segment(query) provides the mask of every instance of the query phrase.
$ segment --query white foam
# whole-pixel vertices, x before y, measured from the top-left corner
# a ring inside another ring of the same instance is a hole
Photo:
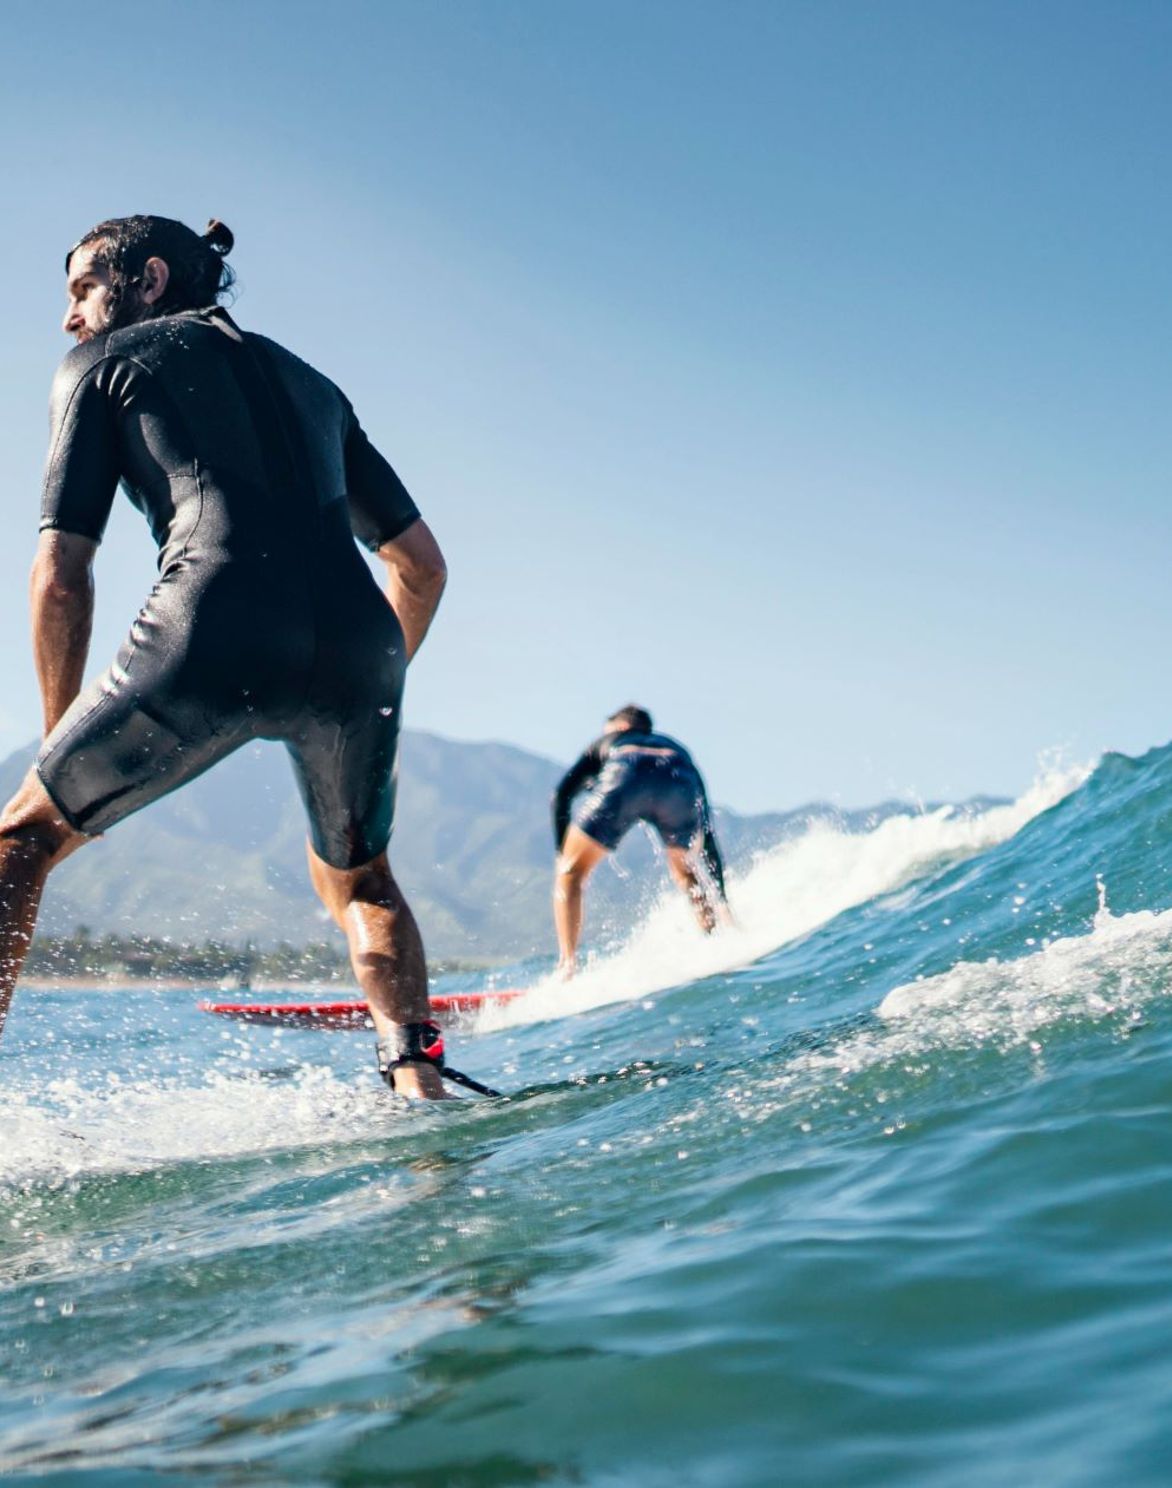
[[[848,909],[896,889],[942,863],[970,857],[1009,838],[1035,816],[1057,803],[1084,781],[1090,770],[1084,766],[1048,767],[1016,802],[974,814],[948,806],[915,815],[890,817],[869,831],[852,833],[824,822],[814,822],[803,835],[770,851],[729,881],[729,895],[737,923],[708,938],[701,936],[681,893],[668,889],[633,936],[617,951],[594,956],[572,982],[565,985],[551,976],[539,983],[530,995],[506,1007],[487,1009],[478,1023],[482,1029],[506,1027],[576,1013],[614,1001],[627,1000],[743,966],[804,935]]]
[[[92,1084],[73,1079],[48,1081],[33,1095],[17,1090],[0,1095],[0,1125],[6,1134],[0,1164],[0,1185],[18,1187],[38,1177],[66,1180],[81,1173],[139,1171],[164,1163],[199,1161],[285,1149],[364,1134],[372,1115],[372,1099],[352,1081],[338,1076],[328,1066],[299,1068],[291,1079],[278,1081],[212,1069],[195,1085],[160,1083],[157,1079],[127,1080],[111,1074]]]
[[[792,1060],[778,1083],[786,1087],[806,1073],[847,1077],[877,1066],[930,1056],[943,1050],[989,1046],[1001,1049],[1023,1046],[1040,1055],[1044,1030],[1065,1022],[1112,1019],[1125,1028],[1141,1020],[1144,1005],[1172,991],[1172,911],[1141,911],[1116,917],[1102,907],[1089,934],[1056,939],[1032,954],[1018,959],[960,962],[946,972],[894,988],[879,1005],[880,1024]]]
[[[773,851],[730,880],[730,895],[739,924],[708,939],[701,937],[680,894],[668,891],[627,944],[613,954],[599,956],[567,987],[548,978],[529,998],[482,1014],[480,1027],[493,1028],[560,1016],[648,993],[740,966],[817,927],[845,909],[896,888],[944,860],[964,858],[1004,840],[1079,784],[1086,771],[1050,771],[1016,803],[973,815],[946,808],[916,816],[890,818],[870,831],[852,834],[821,823]],[[206,1161],[360,1139],[372,1128],[385,1129],[387,1108],[380,1091],[326,1066],[302,1066],[280,1081],[247,1071],[231,1058],[209,1070],[198,1066],[160,1082],[152,1073],[130,1078],[103,1073],[97,1083],[75,1078],[0,1091],[0,1126],[6,1135],[0,1154],[0,1186],[11,1189],[98,1172],[140,1171],[159,1164]],[[247,1040],[237,1050],[242,1059],[248,1054]]]
[[[990,1031],[1022,1039],[1059,1018],[1074,1015],[1097,1016],[1138,1007],[1152,996],[1164,993],[1172,982],[1172,911],[1140,911],[1116,917],[1102,907],[1088,936],[1058,938],[1030,956],[1004,962],[993,957],[981,963],[961,962],[947,972],[895,988],[880,1003],[879,1015],[893,1023],[920,1020],[939,1041],[958,1042],[982,1037]]]

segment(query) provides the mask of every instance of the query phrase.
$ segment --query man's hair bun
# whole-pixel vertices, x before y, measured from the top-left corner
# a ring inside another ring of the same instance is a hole
[[[224,259],[234,245],[234,235],[224,223],[213,218],[202,235],[175,219],[146,215],[138,215],[101,222],[72,247],[66,260],[66,273],[73,255],[84,246],[91,246],[95,261],[104,264],[110,270],[112,295],[118,304],[129,287],[138,282],[147,260],[154,255],[163,259],[171,270],[164,296],[154,302],[152,315],[167,315],[210,306],[228,292],[236,279],[233,269]]]
[[[223,222],[217,219],[211,219],[205,231],[201,236],[211,249],[223,257],[232,251],[234,244],[234,234]]]

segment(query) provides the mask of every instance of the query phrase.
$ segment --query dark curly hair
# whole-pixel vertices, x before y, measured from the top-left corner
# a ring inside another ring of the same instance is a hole
[[[606,722],[611,723],[618,723],[635,731],[648,733],[652,731],[652,718],[647,710],[638,705],[630,704],[621,708],[609,716]]]
[[[165,293],[148,308],[150,317],[201,308],[215,302],[231,288],[236,276],[224,259],[234,246],[234,236],[224,223],[212,218],[203,234],[198,234],[181,222],[159,216],[137,215],[101,222],[84,235],[66,254],[66,273],[73,255],[82,247],[93,247],[95,259],[109,271],[116,316],[127,289],[138,283],[148,258],[157,257],[165,261],[170,271]]]

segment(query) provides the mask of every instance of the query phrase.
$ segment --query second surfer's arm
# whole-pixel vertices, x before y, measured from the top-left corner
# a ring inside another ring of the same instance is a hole
[[[597,741],[579,758],[558,784],[552,802],[552,817],[555,846],[559,853],[571,818],[572,803],[575,797],[596,779],[601,769],[602,759]]]
[[[704,782],[701,777],[702,832],[701,851],[702,859],[724,906],[728,908],[728,897],[725,882],[725,871],[723,857],[716,836],[712,819],[711,807]]]
[[[439,604],[447,579],[446,564],[436,539],[424,521],[419,517],[397,537],[379,547],[378,556],[386,566],[386,594],[404,632],[407,660],[411,660],[421,645]]]
[[[712,878],[721,900],[727,907],[728,897],[725,882],[724,865],[722,856],[711,821],[706,815],[702,845],[702,853],[705,864]]]
[[[30,600],[34,657],[41,692],[45,735],[50,733],[80,691],[88,655],[94,607],[93,559],[98,544],[92,539],[64,531],[46,530],[41,534],[30,578]]]

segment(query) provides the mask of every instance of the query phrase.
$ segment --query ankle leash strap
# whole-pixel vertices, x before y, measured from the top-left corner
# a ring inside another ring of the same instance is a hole
[[[434,1020],[398,1025],[390,1039],[378,1041],[377,1056],[380,1074],[394,1090],[393,1074],[395,1070],[409,1064],[430,1064],[447,1080],[489,1097],[501,1097],[500,1092],[448,1066],[445,1061],[442,1031]]]

